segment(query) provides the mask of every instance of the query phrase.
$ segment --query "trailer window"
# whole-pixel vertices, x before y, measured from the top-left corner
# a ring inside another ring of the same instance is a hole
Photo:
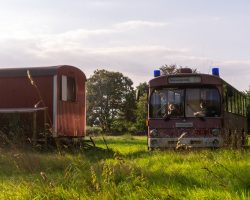
[[[61,83],[61,100],[64,101],[76,101],[76,88],[75,79],[72,77],[62,76]]]

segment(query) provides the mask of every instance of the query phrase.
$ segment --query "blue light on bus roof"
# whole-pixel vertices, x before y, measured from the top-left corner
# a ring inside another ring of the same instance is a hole
[[[154,70],[154,77],[159,77],[161,75],[160,70]]]
[[[219,68],[215,67],[216,68],[212,68],[212,75],[219,76]]]

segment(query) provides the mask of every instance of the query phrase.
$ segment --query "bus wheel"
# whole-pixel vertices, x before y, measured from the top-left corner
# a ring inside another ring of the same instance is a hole
[[[153,151],[157,148],[152,147],[148,147],[148,151]]]
[[[239,140],[239,135],[236,129],[234,132],[234,138],[233,136],[234,140],[233,142],[233,146],[236,150],[238,148]]]
[[[244,129],[242,129],[241,138],[241,147],[246,145],[247,143],[246,139],[246,135]]]
[[[232,132],[229,128],[228,132],[229,133],[225,135],[227,135],[226,140],[226,146],[228,147],[232,147],[232,143],[233,139],[232,140],[233,136],[232,138]]]

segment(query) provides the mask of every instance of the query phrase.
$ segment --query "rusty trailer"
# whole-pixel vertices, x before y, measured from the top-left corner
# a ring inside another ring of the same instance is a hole
[[[32,138],[37,140],[37,136],[35,133],[40,126],[50,130],[51,137],[56,138],[81,138],[85,136],[86,128],[86,95],[85,90],[86,76],[81,70],[75,67],[67,65],[60,65],[60,66],[16,68],[5,68],[0,69],[0,91],[1,95],[0,102],[0,114],[13,113],[32,113],[32,118],[31,122],[33,129]],[[39,115],[37,111],[42,111]]]

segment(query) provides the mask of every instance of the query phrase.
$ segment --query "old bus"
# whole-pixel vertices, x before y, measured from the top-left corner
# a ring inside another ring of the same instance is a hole
[[[148,146],[150,149],[159,148],[164,148],[181,146],[190,147],[222,147],[226,146],[233,147],[239,147],[246,144],[247,132],[247,100],[246,96],[227,83],[219,77],[218,68],[213,69],[214,75],[193,73],[191,69],[187,68],[182,68],[179,74],[165,75],[159,75],[151,80],[149,82],[148,120]]]

